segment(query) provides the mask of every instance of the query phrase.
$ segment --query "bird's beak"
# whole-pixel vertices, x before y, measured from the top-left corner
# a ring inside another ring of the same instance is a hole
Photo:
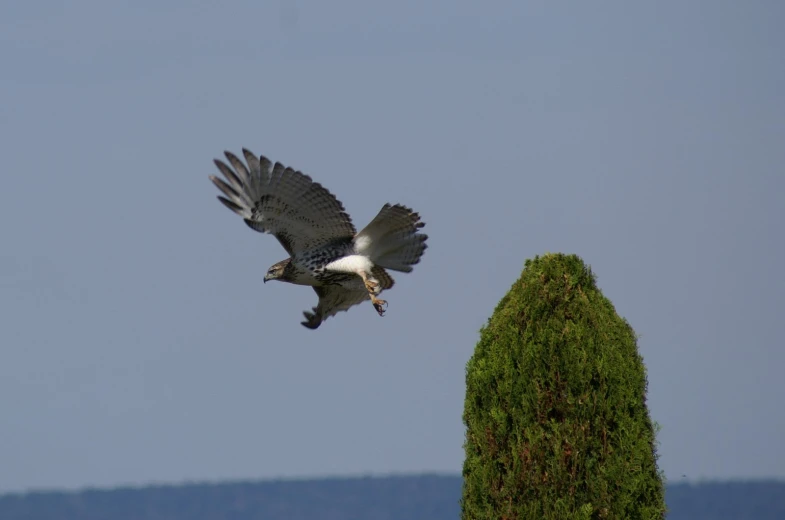
[[[265,275],[263,279],[263,283],[267,284],[266,283],[268,280],[269,279],[267,275]]]

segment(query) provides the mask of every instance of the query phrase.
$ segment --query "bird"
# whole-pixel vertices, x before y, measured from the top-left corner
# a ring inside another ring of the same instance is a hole
[[[385,316],[387,301],[378,298],[381,292],[392,288],[395,282],[387,270],[409,273],[420,260],[427,247],[428,236],[420,231],[425,225],[418,213],[403,205],[386,203],[368,225],[358,233],[343,205],[333,194],[306,174],[243,148],[244,162],[232,152],[224,151],[226,161],[215,159],[215,164],[225,180],[213,175],[208,177],[222,194],[217,197],[222,204],[241,217],[252,230],[274,235],[289,256],[268,268],[263,278],[264,283],[275,280],[288,283],[313,287],[318,299],[317,306],[303,313],[305,320],[300,323],[308,329],[316,329],[328,318],[369,300],[379,316]]]

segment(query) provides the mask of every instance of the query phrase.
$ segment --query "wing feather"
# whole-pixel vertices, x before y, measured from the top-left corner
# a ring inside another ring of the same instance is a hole
[[[319,327],[323,321],[342,311],[346,311],[352,307],[370,299],[368,292],[364,289],[360,288],[356,289],[348,289],[339,285],[331,285],[327,286],[317,286],[313,288],[319,298],[317,306],[312,308],[312,312],[304,311],[303,314],[306,320],[300,323],[308,329],[315,329]]]
[[[223,204],[242,217],[253,230],[274,235],[291,256],[333,241],[350,239],[356,234],[356,230],[342,204],[335,196],[309,176],[277,162],[273,163],[264,156],[258,156],[243,148],[244,162],[231,152],[225,152],[227,163],[217,158],[214,162],[226,181],[214,176],[209,177],[224,196],[217,197]]]
[[[425,243],[429,236],[419,231],[426,225],[420,220],[420,215],[409,208],[398,204],[394,205],[385,204],[375,218],[355,236],[354,243],[357,251],[370,257],[375,264],[393,270],[404,272],[409,272],[413,270],[412,266],[418,263],[428,245]]]

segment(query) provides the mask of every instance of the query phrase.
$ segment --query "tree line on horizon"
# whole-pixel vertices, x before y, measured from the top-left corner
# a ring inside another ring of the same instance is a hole
[[[281,481],[254,481],[157,485],[74,491],[46,491],[0,494],[0,520],[304,520],[308,519],[331,520],[457,520],[460,516],[462,478],[458,475],[408,475],[408,476],[336,478]],[[785,481],[763,480],[750,482],[713,482],[696,484],[680,483],[667,485],[668,520],[780,520],[785,517]]]

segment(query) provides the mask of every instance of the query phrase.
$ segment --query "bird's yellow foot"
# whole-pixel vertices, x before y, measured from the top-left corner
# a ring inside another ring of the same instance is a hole
[[[370,294],[375,295],[381,293],[381,288],[380,284],[376,281],[368,279],[367,278],[364,282],[367,290]]]
[[[385,310],[386,305],[387,307],[387,301],[379,299],[376,298],[372,296],[371,300],[374,307],[379,315],[380,316],[384,316]]]

